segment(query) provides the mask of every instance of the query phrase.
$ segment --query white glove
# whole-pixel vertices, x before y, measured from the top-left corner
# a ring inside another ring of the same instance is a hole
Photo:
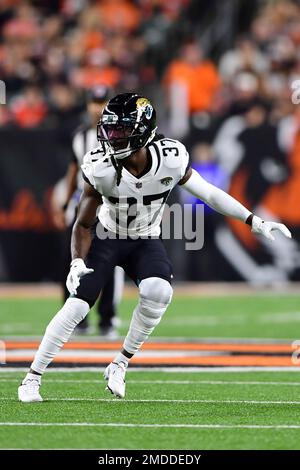
[[[291,238],[291,233],[287,227],[284,224],[275,222],[270,222],[262,220],[260,217],[254,215],[252,221],[252,227],[251,231],[256,234],[260,234],[264,236],[268,239],[274,241],[275,239],[273,235],[272,236],[271,231],[276,230],[278,230],[283,233],[286,237]]]
[[[79,286],[81,277],[82,277],[90,273],[94,272],[94,269],[90,268],[87,268],[82,258],[77,258],[72,261],[70,271],[67,278],[66,284],[67,288],[71,295],[77,294],[77,289]]]

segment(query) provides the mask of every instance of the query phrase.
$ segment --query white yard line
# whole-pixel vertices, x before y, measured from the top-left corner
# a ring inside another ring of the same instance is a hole
[[[172,359],[187,357],[203,357],[230,356],[230,351],[212,351],[202,350],[196,351],[186,349],[177,351],[173,350],[147,350],[148,349],[139,352],[139,359],[150,358],[152,359],[157,358],[165,358]],[[120,349],[116,348],[115,350],[92,350],[94,349],[86,350],[74,350],[66,349],[60,351],[56,358],[58,362],[65,359],[65,360],[69,359],[69,362],[80,362],[82,358],[90,359],[93,363],[94,358],[101,359],[105,362],[113,359]],[[36,351],[32,350],[19,349],[17,350],[10,350],[6,352],[6,358],[7,362],[11,362],[17,358],[22,357],[22,362],[32,362]]]
[[[299,311],[296,311],[292,312],[275,312],[265,313],[258,317],[257,321],[260,323],[266,324],[268,323],[272,324],[276,323],[280,324],[281,323],[299,323],[300,321],[300,313]]]
[[[74,427],[114,427],[119,428],[123,427],[134,428],[174,428],[219,429],[300,429],[300,425],[287,424],[273,425],[249,425],[211,424],[185,424],[181,423],[175,424],[158,424],[122,423],[93,423],[84,422],[76,423],[72,422],[62,423],[49,423],[41,422],[43,423],[27,422],[22,423],[20,422],[0,422],[0,426],[17,426],[54,427],[63,427],[67,426]]]
[[[128,370],[130,372],[155,372],[178,373],[209,373],[254,372],[296,372],[300,373],[300,366],[294,366],[278,367],[272,366],[268,367],[254,366],[245,366],[203,367],[138,367],[130,366]],[[86,367],[54,367],[47,369],[47,373],[57,373],[64,372],[62,373],[87,372],[102,373],[105,368],[98,366],[91,367],[91,366]],[[0,375],[8,373],[28,372],[28,367],[0,367]]]
[[[160,384],[165,385],[231,385],[243,385],[258,385],[269,386],[267,385],[276,386],[296,386],[300,387],[300,382],[291,382],[269,381],[232,381],[210,380],[201,380],[197,381],[185,380],[130,380],[130,384],[143,384],[156,385]],[[43,384],[54,383],[78,383],[97,384],[101,383],[102,379],[101,375],[99,373],[99,379],[52,379],[46,378]],[[17,379],[13,378],[0,378],[0,382],[15,383]]]
[[[65,397],[47,398],[46,397],[45,402],[70,402],[74,401],[91,402],[99,402],[122,403],[176,403],[187,404],[191,403],[206,404],[239,404],[262,405],[300,405],[300,401],[284,401],[280,400],[276,401],[262,400],[224,400],[202,399],[126,399],[120,400],[112,398],[99,398]],[[17,401],[17,399],[13,397],[0,397],[0,401]]]
[[[285,385],[300,386],[300,382],[284,382],[252,381],[237,381],[203,380],[196,381],[182,380],[140,380],[130,380],[130,384],[134,383],[135,384],[158,384],[191,385],[195,384],[196,385],[255,385]],[[97,380],[94,382],[99,383]],[[76,382],[76,380],[73,381]]]

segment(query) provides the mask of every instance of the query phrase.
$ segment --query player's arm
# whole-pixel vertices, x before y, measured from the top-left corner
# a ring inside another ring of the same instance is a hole
[[[90,249],[92,238],[92,227],[95,222],[98,207],[102,204],[102,197],[89,183],[85,182],[83,191],[78,208],[78,215],[72,231],[71,248],[72,259],[70,271],[67,280],[67,288],[71,294],[76,294],[80,282],[80,278],[94,271],[89,268],[85,265],[85,259]]]
[[[95,222],[98,207],[102,204],[102,197],[89,183],[85,182],[84,185],[84,189],[79,204],[77,218],[72,231],[71,248],[72,259],[80,258],[85,259],[90,247],[92,238],[91,229]]]
[[[232,217],[246,223],[251,226],[252,232],[263,235],[270,240],[274,240],[274,236],[270,232],[277,229],[289,238],[291,238],[291,233],[285,225],[280,223],[263,221],[262,219],[252,213],[239,202],[227,193],[211,184],[201,177],[199,173],[190,167],[179,183],[186,190],[199,199],[203,201],[215,210],[223,215]]]

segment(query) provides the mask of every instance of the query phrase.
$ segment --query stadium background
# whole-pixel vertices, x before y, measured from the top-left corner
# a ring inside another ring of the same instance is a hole
[[[7,105],[0,105],[0,281],[57,281],[61,275],[57,254],[65,249],[63,235],[54,229],[49,211],[49,202],[53,187],[63,174],[71,157],[71,135],[83,118],[85,90],[94,85],[104,83],[121,92],[136,90],[152,99],[158,110],[159,129],[168,136],[181,139],[187,146],[193,164],[197,166],[203,175],[235,196],[253,210],[266,212],[291,227],[296,241],[278,242],[271,247],[262,245],[241,225],[208,212],[206,220],[205,248],[197,253],[185,253],[179,242],[169,243],[177,280],[231,281],[244,280],[256,283],[270,283],[299,278],[299,250],[296,242],[300,220],[299,197],[299,107],[291,102],[291,84],[299,72],[299,3],[293,2],[176,0],[172,1],[135,0],[81,1],[63,0],[48,2],[3,0],[0,9],[0,78],[6,83]],[[236,264],[232,252],[244,251],[243,262]],[[178,189],[172,199],[183,201]]]

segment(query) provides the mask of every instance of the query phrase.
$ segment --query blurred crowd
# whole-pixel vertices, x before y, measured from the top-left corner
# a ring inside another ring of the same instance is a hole
[[[168,129],[172,136],[180,139],[186,144],[191,156],[192,166],[209,181],[227,191],[249,208],[264,218],[283,221],[292,228],[294,240],[286,242],[280,237],[273,245],[259,243],[243,225],[230,219],[221,220],[206,207],[205,244],[201,252],[186,254],[189,266],[186,273],[192,279],[216,279],[216,273],[220,272],[220,279],[225,278],[220,271],[220,260],[225,259],[242,278],[256,284],[284,282],[288,279],[299,278],[300,260],[299,242],[300,236],[300,106],[292,99],[293,85],[300,77],[300,2],[285,0],[261,2],[257,12],[246,31],[237,35],[231,48],[221,52],[213,62],[198,40],[187,40],[180,48],[176,58],[167,65],[163,82],[168,100]],[[184,202],[193,202],[195,209],[200,202],[183,196]]]
[[[180,21],[191,0],[54,0],[47,2],[36,0],[1,0],[0,5],[0,77],[6,84],[8,106],[0,106],[0,127],[12,122],[21,127],[33,127],[45,124],[54,125],[72,118],[82,110],[84,91],[98,84],[105,84],[119,91],[145,90],[149,84],[156,84],[157,90],[163,89],[166,99],[160,105],[167,109],[167,127],[174,137],[185,138],[192,128],[214,132],[219,123],[227,117],[241,114],[253,99],[260,98],[260,105],[266,109],[273,123],[296,111],[291,101],[291,83],[299,76],[300,8],[299,2],[289,0],[261,1],[257,14],[245,34],[237,36],[231,49],[222,52],[212,61],[207,50],[203,50],[200,37],[182,37],[182,44],[174,51],[169,43],[163,46],[170,49],[169,63],[164,64],[164,70],[158,70],[152,62],[147,61],[147,51],[161,40],[163,32]],[[208,6],[207,1],[198,3]]]
[[[155,78],[155,70],[145,63],[145,51],[157,38],[178,16],[183,6],[187,4],[188,0],[94,0],[53,0],[49,1],[1,0],[0,5],[0,78],[6,83],[8,106],[0,108],[0,126],[14,122],[21,127],[33,127],[45,124],[54,125],[77,114],[86,90],[95,85],[104,84],[123,91],[140,88]]]
[[[191,41],[184,44],[179,51],[178,58],[170,63],[167,67],[165,79],[165,85],[168,89],[172,133],[184,137],[191,127],[188,118],[192,118],[192,125],[201,129],[212,128],[227,117],[242,114],[248,109],[251,102],[259,99],[261,105],[267,111],[271,122],[276,123],[282,118],[294,113],[296,109],[291,99],[291,85],[293,81],[300,77],[300,3],[286,0],[274,2],[261,2],[262,6],[251,24],[248,31],[242,35],[238,35],[232,48],[221,54],[216,67],[210,59],[205,58],[205,52],[198,41]],[[184,113],[186,122],[182,119]]]

